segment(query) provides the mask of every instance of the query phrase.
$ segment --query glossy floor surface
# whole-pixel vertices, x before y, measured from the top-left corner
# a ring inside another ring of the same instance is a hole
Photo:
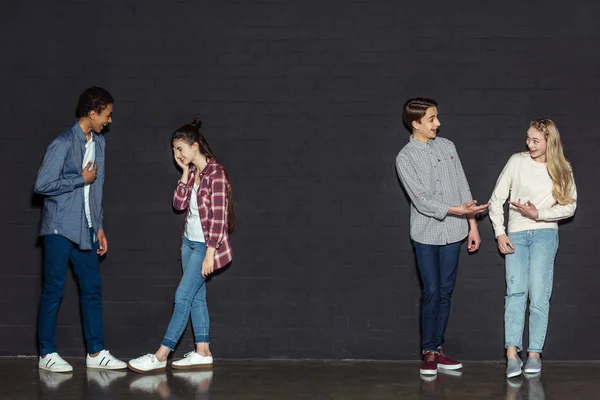
[[[280,399],[284,400],[313,399],[367,400],[376,399],[600,399],[600,362],[545,362],[540,376],[522,376],[508,380],[504,376],[504,364],[499,362],[466,362],[462,372],[440,374],[432,379],[419,375],[418,363],[406,362],[365,362],[217,360],[211,370],[179,372],[171,369],[161,373],[142,375],[126,370],[118,371],[98,371],[86,369],[84,359],[72,358],[67,360],[76,368],[70,375],[38,371],[36,358],[0,358],[0,400],[25,399],[82,400],[95,399],[199,399],[208,400],[229,399]]]

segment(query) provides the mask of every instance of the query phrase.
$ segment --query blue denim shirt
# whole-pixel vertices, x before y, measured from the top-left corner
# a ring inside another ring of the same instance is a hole
[[[84,188],[85,184],[82,172],[82,164],[85,153],[86,136],[76,120],[74,125],[60,134],[47,148],[42,164],[38,171],[34,192],[45,196],[40,231],[40,236],[58,234],[79,245],[80,249],[87,250],[92,248],[88,224],[84,208]],[[105,140],[103,136],[92,132],[95,148],[95,163],[98,167],[96,180],[91,184],[89,197],[92,220],[92,227],[96,233],[103,227],[102,193],[105,174]]]

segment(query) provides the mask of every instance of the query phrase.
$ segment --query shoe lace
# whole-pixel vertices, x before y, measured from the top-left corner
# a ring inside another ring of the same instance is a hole
[[[183,357],[183,358],[187,358],[191,357],[194,352],[195,351],[190,351],[192,352],[185,353]]]
[[[435,361],[437,354],[434,352],[425,352],[424,359],[425,357],[425,361],[431,362],[429,361]]]

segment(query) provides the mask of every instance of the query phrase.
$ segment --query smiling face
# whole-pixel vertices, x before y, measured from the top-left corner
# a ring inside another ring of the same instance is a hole
[[[173,140],[173,149],[174,155],[181,163],[185,165],[189,165],[193,161],[197,154],[198,150],[198,144],[195,142],[192,146],[183,140],[179,139],[175,139],[177,140]]]
[[[413,135],[414,139],[421,141],[427,141],[436,137],[438,128],[442,125],[441,124],[438,118],[438,114],[437,107],[428,107],[425,114],[419,121],[412,121]]]
[[[92,126],[92,130],[97,133],[99,133],[110,123],[112,123],[113,104],[107,104],[106,108],[105,108],[99,113],[93,110],[89,114],[89,118]]]
[[[544,134],[538,130],[532,127],[530,127],[527,132],[526,144],[529,150],[529,153],[532,159],[536,161],[541,163],[545,163],[547,159],[546,155],[547,151],[547,140]]]

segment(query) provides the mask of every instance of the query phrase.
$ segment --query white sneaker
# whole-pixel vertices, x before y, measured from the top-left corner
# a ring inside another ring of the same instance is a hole
[[[202,368],[211,367],[213,363],[213,356],[203,356],[193,351],[185,354],[183,359],[172,362],[172,369],[187,369]]]
[[[101,369],[114,370],[123,369],[127,368],[127,364],[111,355],[108,350],[101,350],[97,356],[92,357],[88,354],[86,358],[86,364],[87,368]]]
[[[73,372],[73,367],[61,357],[58,353],[54,352],[54,353],[47,354],[44,358],[39,357],[39,368],[47,371],[54,372]]]
[[[130,360],[128,364],[128,367],[135,372],[142,373],[153,371],[162,371],[166,369],[167,361],[160,361],[156,358],[154,354],[147,354],[138,358]]]

